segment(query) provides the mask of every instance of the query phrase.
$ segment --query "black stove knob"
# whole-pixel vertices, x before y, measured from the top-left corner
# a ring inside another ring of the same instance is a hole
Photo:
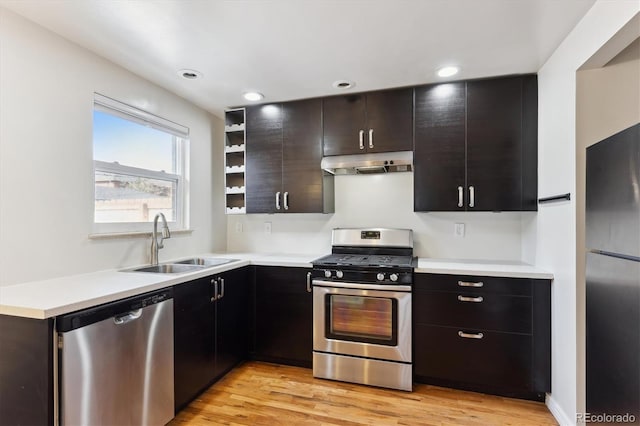
[[[383,273],[378,273],[376,277],[378,281],[384,281],[385,277],[385,274]]]
[[[336,273],[336,277],[340,279],[342,279],[344,275],[342,271],[341,270],[337,270]]]
[[[331,278],[332,274],[330,270],[325,270],[324,274],[326,278]]]

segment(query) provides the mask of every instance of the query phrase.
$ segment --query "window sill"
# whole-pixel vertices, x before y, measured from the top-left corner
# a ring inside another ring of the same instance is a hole
[[[148,231],[136,231],[134,232],[110,233],[89,234],[88,237],[91,240],[111,239],[132,238],[149,238],[152,236],[152,232]],[[193,233],[193,229],[186,229],[182,230],[170,230],[171,235],[188,235]]]

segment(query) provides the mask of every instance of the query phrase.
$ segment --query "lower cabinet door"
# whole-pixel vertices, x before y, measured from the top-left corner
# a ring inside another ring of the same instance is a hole
[[[528,391],[531,387],[532,349],[532,336],[524,334],[469,330],[453,327],[444,327],[420,324],[415,324],[415,350],[414,373],[420,378],[431,378],[447,381],[487,386],[498,388]]]
[[[312,366],[312,352],[313,348],[312,339],[313,332],[312,317],[312,293],[308,292],[306,282],[307,274],[311,269],[303,268],[265,267],[256,267],[255,296],[254,358],[261,360],[308,367]]]
[[[216,300],[216,378],[226,373],[243,360],[246,359],[248,347],[248,323],[249,297],[248,268],[242,268],[224,273],[218,276],[221,297]]]
[[[481,294],[467,293],[463,291],[457,292],[430,292],[422,290],[418,290],[414,292],[415,304],[421,308],[414,311],[414,321],[418,323],[443,326],[458,327],[463,327],[468,324],[473,324],[476,328],[496,331],[528,334],[532,334],[532,301],[531,297],[505,295],[501,294]]]
[[[210,278],[202,278],[189,283],[174,286],[174,384],[176,412],[187,404],[201,392],[214,379],[215,355],[215,304],[211,302],[212,286]]]

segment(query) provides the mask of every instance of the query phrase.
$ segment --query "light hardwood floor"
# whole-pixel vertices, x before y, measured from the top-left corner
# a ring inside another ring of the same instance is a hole
[[[183,410],[169,425],[376,425],[556,425],[555,420],[544,404],[424,385],[415,385],[412,393],[337,382],[313,378],[310,369],[255,362],[248,362],[229,373]]]

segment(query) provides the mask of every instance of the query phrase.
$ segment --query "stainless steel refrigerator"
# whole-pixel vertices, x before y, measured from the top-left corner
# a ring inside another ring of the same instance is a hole
[[[622,131],[592,146],[587,149],[586,181],[586,247],[587,251],[586,290],[586,409],[597,423],[613,423],[617,418],[612,416],[628,414],[627,421],[631,420],[630,415],[635,417],[633,424],[640,424],[640,123]]]

